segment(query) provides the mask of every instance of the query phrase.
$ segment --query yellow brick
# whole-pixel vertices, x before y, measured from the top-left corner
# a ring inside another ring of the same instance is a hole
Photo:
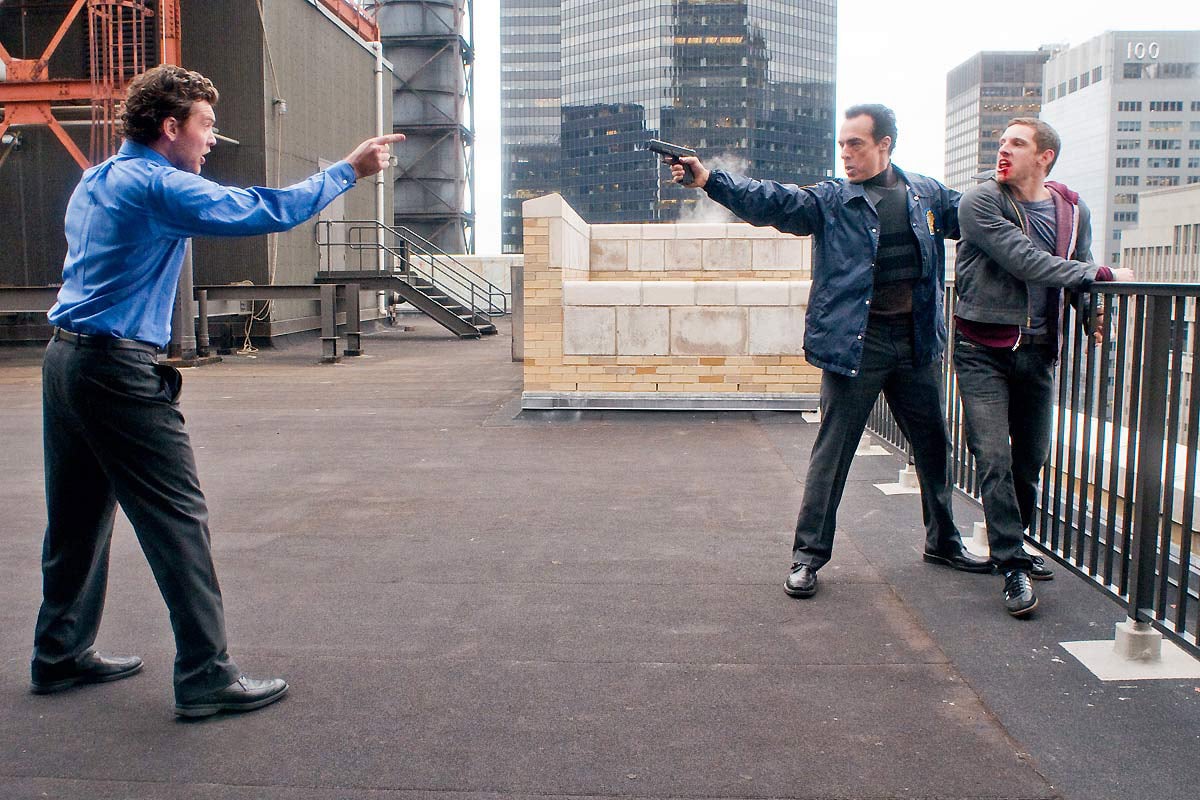
[[[717,375],[701,375],[698,382],[708,384],[724,383],[725,379],[723,376]]]
[[[726,362],[726,357],[700,357],[699,360],[700,365],[715,366],[723,366]]]

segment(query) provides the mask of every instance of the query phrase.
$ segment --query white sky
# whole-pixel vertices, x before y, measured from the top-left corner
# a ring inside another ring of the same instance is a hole
[[[1047,43],[1079,44],[1107,30],[1171,30],[1200,29],[1200,3],[1195,0],[1153,0],[1144,6],[1137,0],[1036,0],[1024,3],[920,2],[906,0],[839,0],[837,116],[852,103],[882,102],[896,111],[899,133],[894,159],[903,167],[938,178],[943,176],[945,74],[974,54],[984,50],[1032,50]],[[500,252],[500,139],[499,0],[475,0],[476,217],[476,251],[483,256]]]

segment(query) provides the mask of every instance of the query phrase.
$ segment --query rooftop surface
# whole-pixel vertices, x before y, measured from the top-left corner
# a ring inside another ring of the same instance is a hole
[[[118,516],[101,650],[143,655],[147,669],[134,679],[46,696],[28,694],[28,658],[40,594],[39,553],[45,518],[41,468],[39,348],[0,347],[0,798],[122,800],[637,798],[1139,798],[1195,798],[1200,781],[1200,684],[1194,681],[1099,682],[1059,643],[1111,637],[1123,609],[1062,568],[1053,582],[1036,584],[1042,604],[1032,621],[1012,620],[1001,609],[1002,578],[961,573],[923,563],[919,497],[884,495],[874,484],[895,481],[901,461],[892,455],[857,458],[841,509],[834,559],[821,573],[821,591],[813,600],[792,600],[781,590],[815,426],[794,413],[519,412],[521,366],[510,361],[508,337],[458,341],[423,319],[363,338],[366,356],[322,366],[315,339],[185,372],[183,403],[210,507],[214,554],[224,593],[232,656],[252,677],[284,676],[292,685],[286,700],[255,713],[188,722],[173,717],[170,678],[174,650],[165,609],[127,520]],[[961,497],[955,509],[964,532],[982,513]]]

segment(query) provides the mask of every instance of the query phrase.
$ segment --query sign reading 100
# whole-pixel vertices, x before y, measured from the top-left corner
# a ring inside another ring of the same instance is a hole
[[[1131,41],[1127,43],[1127,58],[1132,59],[1144,59],[1148,57],[1151,59],[1157,59],[1159,55],[1159,42],[1133,42]]]

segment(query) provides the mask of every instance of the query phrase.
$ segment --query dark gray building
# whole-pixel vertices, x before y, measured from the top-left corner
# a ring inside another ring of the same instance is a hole
[[[1042,102],[1042,68],[1057,46],[1045,46],[1035,51],[979,52],[948,73],[946,95],[945,183],[961,192],[973,184],[972,176],[994,168],[999,139],[1008,120],[1018,116],[1039,116]]]
[[[282,186],[295,182],[338,160],[376,131],[375,54],[371,46],[347,27],[327,7],[304,0],[263,0],[261,16],[258,4],[226,0],[185,1],[180,4],[183,65],[209,75],[222,94],[216,108],[220,133],[232,141],[221,141],[206,160],[204,176],[225,184]],[[59,283],[66,247],[62,222],[68,200],[81,171],[44,126],[19,128],[21,148],[9,151],[0,169],[0,286],[45,286]],[[195,239],[194,272],[197,285],[250,281],[256,284],[312,283],[321,263],[312,222],[280,235],[230,239]],[[20,0],[0,4],[0,42],[16,58],[37,58],[62,22],[66,5],[55,0]],[[255,335],[272,336],[319,327],[316,303],[278,300],[268,309],[256,303]],[[52,77],[88,79],[86,19],[85,15],[71,27],[48,67]],[[375,219],[375,185],[364,181],[325,210],[322,218]],[[43,315],[0,316],[0,339],[49,335]],[[86,153],[90,129],[85,125],[67,127],[73,139]],[[234,302],[227,317],[235,328],[244,327],[246,316]],[[391,219],[391,192],[387,193],[385,219]],[[392,77],[388,72],[386,92],[390,97]],[[63,117],[79,118],[77,113],[63,110]]]
[[[521,247],[520,202],[556,190],[589,222],[637,222],[680,219],[697,200],[696,193],[671,184],[652,156],[641,148],[648,138],[660,138],[697,148],[702,157],[736,162],[753,175],[802,185],[832,176],[836,45],[836,0],[503,0],[502,26],[503,250],[516,253]]]

